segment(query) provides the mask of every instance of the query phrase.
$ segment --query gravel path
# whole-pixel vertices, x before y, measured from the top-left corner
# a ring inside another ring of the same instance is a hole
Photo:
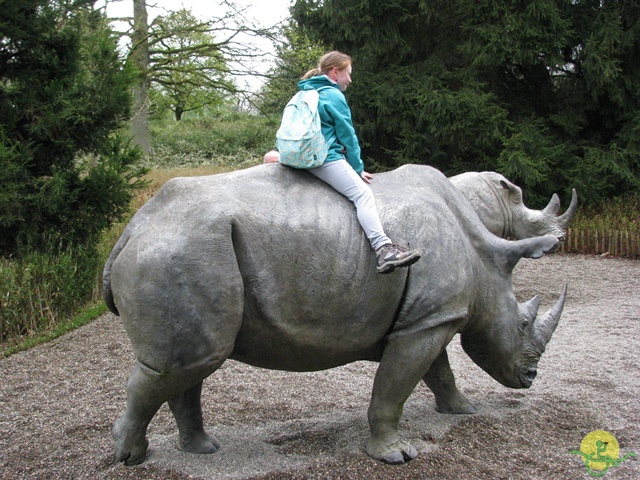
[[[150,448],[145,464],[128,468],[116,462],[109,431],[114,421],[125,409],[125,384],[134,358],[119,318],[109,314],[57,340],[0,360],[0,479],[254,479],[499,479],[570,479],[591,478],[579,456],[568,452],[579,449],[585,435],[598,428],[612,433],[619,443],[621,455],[640,451],[640,261],[555,254],[536,260],[522,260],[515,271],[514,283],[519,301],[540,294],[545,312],[555,301],[566,282],[570,288],[562,320],[541,361],[538,378],[530,390],[512,390],[502,387],[469,361],[454,338],[448,352],[461,389],[480,411],[471,417],[435,413],[433,395],[421,384],[407,402],[401,426],[403,435],[416,443],[422,455],[404,466],[387,466],[371,460],[364,451],[367,435],[366,412],[376,364],[361,362],[327,371],[304,374],[262,370],[231,361],[204,383],[203,400],[205,423],[224,445],[215,455],[184,454],[176,449],[177,429],[165,405],[149,427]],[[605,479],[640,479],[640,459],[628,459],[606,472]]]

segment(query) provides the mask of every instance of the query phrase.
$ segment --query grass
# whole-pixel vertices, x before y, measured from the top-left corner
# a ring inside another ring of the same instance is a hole
[[[619,197],[609,200],[601,204],[581,208],[578,214],[572,223],[570,228],[583,231],[617,231],[640,232],[640,194],[633,194]]]
[[[70,318],[65,318],[53,327],[45,330],[39,330],[32,334],[24,338],[20,337],[15,338],[0,345],[1,357],[7,357],[11,355],[31,348],[38,345],[49,342],[94,320],[107,311],[106,305],[100,301],[84,307],[78,314]]]
[[[94,293],[95,273],[100,267],[95,248],[77,247],[60,248],[53,246],[46,252],[31,252],[24,255],[17,260],[0,258],[0,285],[2,293],[0,300],[0,339],[5,340],[28,336],[55,328],[59,323],[59,319],[75,314],[78,310],[78,303],[86,304]]]

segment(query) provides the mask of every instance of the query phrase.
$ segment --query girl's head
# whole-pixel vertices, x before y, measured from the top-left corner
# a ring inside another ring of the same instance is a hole
[[[338,84],[341,91],[344,91],[351,82],[352,61],[350,56],[337,51],[331,51],[321,57],[317,67],[307,72],[301,79],[306,79],[320,75],[325,75]]]

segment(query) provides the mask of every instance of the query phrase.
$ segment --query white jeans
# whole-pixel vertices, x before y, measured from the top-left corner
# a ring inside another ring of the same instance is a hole
[[[311,173],[331,186],[354,203],[357,213],[357,217],[361,226],[370,242],[373,249],[376,250],[382,246],[391,242],[384,232],[378,213],[373,193],[371,189],[349,164],[346,160],[337,160],[335,161],[327,162],[317,168],[309,169]]]

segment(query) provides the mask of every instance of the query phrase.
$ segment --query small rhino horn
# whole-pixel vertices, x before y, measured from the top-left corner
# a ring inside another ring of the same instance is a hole
[[[567,285],[565,285],[563,292],[557,302],[544,316],[537,318],[534,324],[536,338],[542,345],[546,345],[550,340],[559,322],[566,298],[567,290]]]
[[[562,215],[558,217],[558,223],[565,231],[569,224],[575,216],[577,212],[578,206],[577,193],[574,188],[572,191],[572,196],[571,200],[570,205],[566,211]]]
[[[539,296],[536,295],[535,297],[528,301],[523,304],[523,307],[526,309],[527,313],[531,319],[535,319],[537,317],[537,313],[541,302]]]
[[[547,206],[543,209],[543,213],[550,215],[556,215],[561,205],[560,199],[556,193],[554,193],[551,198]]]

